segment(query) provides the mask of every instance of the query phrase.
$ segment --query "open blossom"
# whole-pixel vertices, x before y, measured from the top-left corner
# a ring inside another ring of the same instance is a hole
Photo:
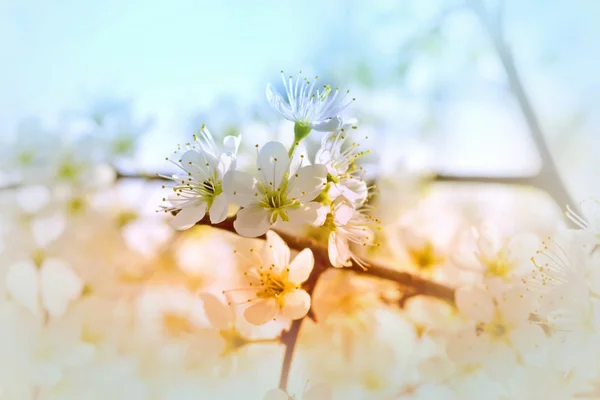
[[[448,343],[447,352],[451,360],[463,365],[473,365],[482,366],[488,375],[494,379],[503,379],[509,376],[519,360],[527,354],[531,354],[542,347],[545,339],[544,331],[538,323],[530,320],[530,314],[536,309],[535,298],[519,288],[510,288],[494,297],[489,291],[476,287],[464,287],[457,290],[455,296],[457,306],[460,312],[471,320],[472,324],[459,331]]]
[[[222,151],[218,148],[207,128],[203,126],[199,134],[194,136],[194,142],[177,151],[178,158],[174,163],[184,172],[166,178],[174,181],[173,193],[167,200],[171,203],[171,207],[165,207],[165,211],[179,211],[172,221],[172,225],[179,230],[188,229],[201,219],[208,212],[212,223],[219,223],[227,217],[229,205],[228,199],[223,190],[223,181],[225,174],[236,167],[236,155],[239,144],[239,138],[234,136],[225,136]]]
[[[252,267],[244,274],[250,285],[242,290],[253,294],[242,304],[249,303],[249,307],[244,312],[245,319],[250,323],[256,325],[265,324],[280,314],[293,320],[302,318],[308,313],[311,303],[310,295],[300,287],[308,278],[314,266],[314,258],[311,249],[303,249],[290,263],[290,250],[284,241],[273,231],[268,231],[267,236],[267,241],[260,254],[252,249],[250,251],[254,258]]]
[[[366,263],[357,256],[351,249],[352,244],[363,246],[373,245],[375,235],[372,228],[378,228],[379,221],[375,218],[367,214],[368,209],[364,207],[357,209],[349,202],[342,198],[338,198],[331,204],[331,211],[327,216],[323,227],[330,230],[328,242],[328,253],[330,261],[333,266],[338,268],[345,267],[351,267],[353,262],[365,269]]]
[[[367,199],[368,189],[366,184],[360,175],[362,170],[356,166],[355,161],[362,156],[370,152],[361,148],[361,144],[353,141],[349,144],[350,134],[350,130],[356,128],[352,121],[348,123],[344,123],[340,129],[325,135],[321,141],[321,146],[318,150],[315,156],[315,162],[326,166],[328,175],[328,179],[331,183],[330,197],[334,198],[341,195],[351,202],[358,205],[362,204]]]
[[[269,83],[265,93],[270,104],[287,119],[294,122],[309,131],[313,129],[317,131],[328,132],[339,128],[341,120],[338,116],[343,110],[351,104],[354,99],[348,99],[348,90],[344,95],[340,95],[340,89],[332,90],[329,85],[325,85],[321,88],[316,88],[318,77],[311,81],[298,75],[295,80],[290,76],[287,80],[282,70],[282,79],[285,90],[286,100]]]
[[[231,170],[225,177],[223,183],[223,189],[233,202],[244,208],[238,212],[234,226],[238,234],[247,237],[256,237],[264,234],[279,221],[299,223],[313,223],[317,221],[320,204],[312,201],[319,195],[325,186],[326,178],[326,168],[322,165],[317,164],[300,167],[295,173],[290,171],[291,160],[283,144],[276,142],[268,142],[259,150],[257,162],[258,178],[246,172]]]
[[[333,397],[331,385],[324,383],[317,383],[308,388],[303,394],[301,398],[303,400],[329,400],[333,399]],[[292,398],[287,393],[280,389],[272,389],[265,395],[264,400],[288,400]]]
[[[478,228],[472,228],[468,235],[468,239],[463,243],[464,247],[454,255],[454,260],[458,265],[478,273],[482,274],[484,282],[489,285],[507,283],[525,275],[531,270],[531,263],[530,258],[541,245],[540,239],[534,234],[526,232],[522,232],[512,236],[503,235],[495,224],[483,224]]]

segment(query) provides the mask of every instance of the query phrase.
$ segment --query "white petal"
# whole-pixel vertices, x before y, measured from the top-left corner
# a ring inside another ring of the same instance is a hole
[[[285,295],[283,301],[282,311],[282,315],[288,318],[293,320],[303,318],[308,312],[310,308],[311,303],[311,299],[309,294],[305,290],[299,289]]]
[[[356,210],[350,203],[346,202],[341,202],[335,206],[334,213],[334,221],[337,226],[343,226],[347,224],[350,220],[354,214]]]
[[[327,170],[325,166],[321,164],[315,164],[300,168],[295,175],[290,178],[288,195],[289,197],[298,199],[298,201],[303,202],[311,201],[320,194],[325,187],[327,174]]]
[[[279,389],[273,389],[268,392],[265,395],[263,400],[289,400],[289,396],[283,391]]]
[[[476,287],[461,287],[455,291],[455,298],[457,307],[462,314],[478,322],[489,322],[493,319],[495,311],[495,307],[491,296],[488,292]]]
[[[514,236],[508,241],[507,248],[511,263],[517,265],[531,267],[531,257],[535,255],[537,251],[541,249],[542,245],[541,241],[537,235],[530,233],[521,233]]]
[[[335,116],[335,117],[328,119],[324,121],[321,121],[311,124],[311,128],[316,131],[323,132],[332,132],[338,130],[342,125],[342,121],[339,117]]]
[[[212,294],[208,293],[201,293],[199,296],[203,303],[206,314],[207,317],[213,327],[221,330],[229,328],[231,323],[233,322],[233,317],[231,309]]]
[[[521,324],[528,319],[530,314],[534,308],[534,304],[530,292],[514,288],[500,294],[497,299],[498,309],[502,315],[502,318],[508,323],[512,325]]]
[[[256,202],[256,181],[255,177],[248,173],[235,170],[229,170],[225,175],[223,179],[223,189],[230,201],[242,207],[246,207]]]
[[[484,364],[486,374],[494,380],[501,382],[508,380],[515,370],[515,365],[517,362],[515,352],[506,345],[502,343],[495,343],[490,349],[487,355],[485,365]]]
[[[223,140],[223,150],[228,153],[235,154],[238,152],[239,146],[241,142],[241,136],[227,135]]]
[[[271,141],[266,143],[260,150],[258,156],[257,165],[260,170],[259,175],[260,178],[267,186],[278,189],[285,174],[289,172],[290,160],[288,152],[283,144],[275,141]]]
[[[32,228],[35,242],[38,246],[43,248],[47,246],[59,237],[64,231],[67,225],[65,216],[59,213],[57,213],[49,216],[36,217],[32,223]]]
[[[262,325],[274,319],[277,313],[278,309],[277,302],[273,299],[267,299],[263,300],[260,300],[249,306],[244,312],[244,316],[247,321],[251,324],[256,325]]]
[[[28,260],[11,264],[8,269],[5,279],[6,288],[9,295],[17,302],[24,306],[33,313],[37,315],[41,310],[39,300],[39,281],[37,268],[32,261]]]
[[[267,241],[263,250],[263,259],[267,264],[271,264],[279,269],[283,269],[288,267],[290,263],[290,251],[288,246],[278,234],[273,231],[268,231],[266,234]]]
[[[40,287],[42,302],[45,308],[51,316],[60,316],[64,314],[70,302],[77,299],[81,294],[84,285],[80,277],[66,264],[58,260],[49,259],[44,262],[41,268],[40,275]]]
[[[225,193],[221,193],[215,197],[212,203],[209,211],[210,219],[212,224],[216,224],[223,221],[227,217],[229,209],[229,202],[227,197]]]
[[[462,365],[471,364],[477,364],[482,362],[487,356],[489,352],[490,344],[488,335],[476,336],[474,328],[468,327],[451,337],[448,341],[446,351],[448,356],[452,361]]]
[[[266,96],[269,103],[274,108],[278,111],[288,119],[293,120],[293,114],[291,109],[287,102],[283,98],[279,93],[279,92],[275,90],[271,84],[269,83],[266,88]]]
[[[510,332],[510,338],[511,342],[515,348],[522,353],[525,353],[538,350],[544,347],[546,342],[546,336],[542,328],[537,324],[533,322],[526,322]]]
[[[311,249],[307,248],[301,251],[294,259],[289,265],[289,273],[288,277],[291,282],[297,284],[301,284],[307,280],[313,268],[314,264],[314,257]]]
[[[368,191],[367,184],[362,180],[353,178],[351,179],[344,179],[338,184],[334,187],[341,193],[339,194],[349,201],[356,205],[360,205],[364,203],[368,196]]]
[[[329,400],[333,399],[333,393],[331,385],[324,383],[316,383],[309,388],[303,395],[302,400]]]
[[[205,216],[206,210],[206,202],[200,202],[194,207],[184,208],[178,212],[176,216],[170,221],[170,225],[175,229],[179,230],[183,230],[191,228],[193,226]]]
[[[181,167],[187,172],[191,173],[194,178],[200,181],[205,181],[208,177],[206,165],[208,159],[204,159],[209,155],[207,154],[202,154],[195,150],[187,150],[180,158]],[[210,168],[217,168],[217,163],[213,156],[210,160],[213,162]]]
[[[330,262],[333,266],[337,268],[348,267],[352,266],[351,257],[351,253],[349,249],[348,242],[342,238],[335,232],[331,232],[328,241],[328,254]]]
[[[269,221],[270,214],[269,211],[257,205],[251,205],[238,211],[236,220],[234,222],[234,228],[239,235],[246,237],[257,237],[263,235],[270,229],[271,225]]]
[[[289,218],[289,222],[296,224],[317,224],[319,221],[321,216],[322,204],[315,202],[308,202],[304,206],[287,210],[287,213]]]

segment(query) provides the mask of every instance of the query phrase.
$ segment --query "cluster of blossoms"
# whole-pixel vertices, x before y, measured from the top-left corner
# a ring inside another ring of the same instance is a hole
[[[354,122],[340,115],[354,100],[325,84],[322,89],[315,89],[318,77],[310,81],[299,76],[287,78],[282,74],[285,91],[285,98],[268,84],[267,97],[271,105],[294,124],[294,139],[289,150],[282,142],[270,141],[261,146],[256,145],[257,155],[256,167],[247,171],[238,169],[235,157],[242,137],[226,136],[220,149],[205,126],[192,142],[180,147],[171,161],[181,169],[182,173],[166,177],[174,182],[171,195],[164,199],[170,203],[164,207],[165,211],[178,211],[172,225],[178,229],[188,229],[209,214],[211,224],[221,223],[227,216],[231,204],[239,207],[234,224],[236,232],[244,237],[260,237],[272,229],[292,229],[304,226],[318,227],[328,234],[328,251],[331,264],[335,267],[349,267],[355,264],[365,267],[364,263],[353,250],[354,246],[374,245],[375,234],[373,230],[380,222],[370,214],[371,208],[368,204],[369,189],[357,160],[368,152],[356,138]],[[312,157],[299,153],[298,146],[313,130],[322,135],[320,147]]]

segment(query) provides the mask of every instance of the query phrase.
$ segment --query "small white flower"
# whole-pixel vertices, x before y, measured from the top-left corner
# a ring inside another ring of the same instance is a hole
[[[179,211],[171,223],[177,229],[181,230],[189,228],[204,217],[207,211],[213,224],[221,222],[227,217],[229,206],[229,201],[223,190],[223,181],[225,174],[236,167],[236,155],[240,138],[228,135],[224,140],[222,152],[217,146],[207,128],[203,126],[199,134],[194,136],[194,144],[189,144],[179,151],[184,151],[174,163],[185,173],[164,178],[172,180],[176,183],[172,187],[174,194],[169,197],[170,207],[164,207],[165,211]]]
[[[313,385],[306,390],[304,392],[301,399],[304,400],[332,400],[333,398],[332,389],[331,385],[324,383],[318,383]],[[290,397],[287,393],[280,389],[273,389],[265,394],[264,400],[288,400],[296,397]]]
[[[504,379],[512,373],[517,360],[542,348],[545,338],[544,332],[538,323],[529,320],[530,315],[535,309],[535,299],[527,293],[517,288],[510,288],[494,297],[489,291],[476,287],[464,287],[458,289],[455,294],[457,307],[461,313],[470,319],[473,324],[460,331],[448,343],[447,350],[449,358],[462,365],[476,365],[483,366],[488,375],[494,379]]]
[[[322,89],[316,87],[318,77],[311,81],[298,75],[295,80],[291,76],[287,80],[282,70],[282,78],[285,90],[286,100],[275,90],[271,84],[267,85],[266,95],[270,104],[287,119],[296,123],[306,128],[324,132],[328,132],[339,128],[341,121],[338,115],[355,100],[347,98],[349,91],[342,96],[339,89],[332,90],[329,85],[324,85]]]
[[[366,201],[368,193],[368,189],[366,184],[360,175],[363,169],[355,165],[356,160],[370,151],[363,150],[360,143],[353,141],[349,142],[350,137],[349,130],[357,128],[351,123],[344,123],[340,129],[327,134],[322,138],[321,145],[315,156],[315,163],[322,164],[326,166],[328,174],[328,179],[332,184],[331,197],[343,196],[349,201],[355,204],[360,205]]]
[[[238,234],[247,237],[256,237],[262,235],[280,220],[284,222],[305,223],[314,223],[318,218],[318,211],[320,204],[312,201],[321,193],[326,183],[326,166],[316,164],[301,167],[294,173],[290,172],[290,158],[283,144],[276,142],[268,142],[259,150],[257,162],[258,179],[249,173],[233,170],[229,171],[223,181],[223,189],[231,201],[244,208],[238,212],[234,226]]]
[[[242,290],[253,292],[253,296],[240,304],[251,303],[244,313],[245,319],[250,323],[256,325],[265,324],[280,314],[287,318],[294,320],[303,318],[308,312],[311,304],[310,295],[300,287],[309,277],[314,265],[314,258],[311,249],[303,249],[290,263],[290,250],[284,241],[273,231],[268,231],[267,240],[260,254],[251,248],[250,253],[255,257],[252,268],[244,274],[249,282],[249,287]]]
[[[371,228],[378,228],[379,220],[367,214],[368,208],[364,207],[357,209],[349,202],[342,198],[338,198],[331,204],[331,211],[327,216],[324,225],[324,227],[330,230],[328,242],[328,251],[330,262],[335,268],[350,267],[355,263],[361,267],[366,268],[366,263],[353,253],[350,247],[352,243],[365,247],[369,245],[373,245],[375,234]]]

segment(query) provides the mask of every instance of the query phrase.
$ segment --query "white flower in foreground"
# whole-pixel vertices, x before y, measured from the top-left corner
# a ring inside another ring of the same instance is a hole
[[[331,385],[324,383],[317,383],[308,388],[303,394],[301,400],[329,400],[333,399],[332,389]],[[272,389],[265,395],[264,400],[286,400],[293,399],[287,393],[280,389]]]
[[[267,240],[260,254],[253,249],[249,250],[255,258],[253,267],[248,271],[244,273],[249,282],[249,287],[242,290],[252,292],[254,295],[241,304],[251,303],[244,313],[245,319],[250,323],[256,325],[265,324],[280,314],[292,320],[303,318],[309,311],[311,304],[310,295],[300,287],[309,277],[314,265],[314,258],[311,249],[303,249],[290,263],[290,250],[284,241],[273,231],[268,231]]]
[[[347,98],[349,90],[342,96],[339,89],[332,90],[329,85],[324,85],[322,89],[316,87],[318,77],[311,81],[298,75],[295,80],[290,76],[287,80],[282,70],[282,79],[285,90],[286,100],[275,90],[271,84],[267,84],[266,95],[270,104],[287,119],[296,123],[295,131],[297,139],[304,137],[309,133],[311,129],[324,132],[332,131],[340,127],[341,120],[338,116],[343,110],[351,104],[354,99]],[[303,130],[303,136],[299,134],[298,130]]]
[[[539,324],[530,320],[530,314],[535,310],[535,300],[528,293],[516,288],[509,289],[494,298],[488,291],[476,287],[465,287],[457,289],[455,296],[457,307],[461,313],[470,319],[473,324],[460,331],[448,342],[447,349],[448,356],[455,362],[464,365],[481,365],[492,379],[503,379],[509,376],[519,362],[523,362],[523,357],[532,354],[541,348],[546,338],[543,330]]]
[[[179,151],[184,151],[174,163],[185,173],[164,178],[172,180],[176,183],[172,187],[174,194],[168,197],[171,207],[165,207],[166,212],[178,210],[179,212],[172,221],[172,225],[179,230],[188,229],[204,217],[206,212],[208,212],[212,223],[219,223],[227,217],[229,202],[227,197],[223,190],[223,181],[225,174],[236,167],[236,155],[240,138],[232,136],[225,137],[222,150],[218,148],[207,128],[203,126],[199,134],[194,136],[194,144],[189,144]]]
[[[352,123],[345,123],[340,129],[327,134],[322,138],[321,145],[315,156],[315,163],[325,165],[328,173],[328,179],[332,185],[332,190],[330,190],[330,196],[334,198],[340,195],[344,197],[349,201],[355,204],[359,205],[366,201],[368,193],[368,189],[366,184],[360,175],[363,170],[355,165],[356,160],[370,151],[361,148],[361,144],[353,141],[348,143],[350,138],[349,131],[356,128]]]
[[[323,226],[330,230],[328,242],[328,253],[330,261],[333,266],[338,268],[345,267],[351,267],[353,262],[363,268],[366,268],[366,263],[353,253],[350,247],[352,243],[358,245],[365,247],[370,245],[374,245],[375,234],[371,228],[379,229],[379,220],[367,214],[368,209],[364,207],[356,210],[353,205],[342,198],[339,198],[331,204],[331,212],[327,215],[326,220]]]
[[[258,179],[249,173],[233,170],[229,171],[223,181],[223,189],[232,202],[244,208],[238,212],[234,226],[238,234],[247,237],[256,237],[262,235],[279,221],[298,223],[314,223],[318,218],[318,211],[320,204],[312,201],[321,193],[326,183],[326,168],[322,165],[312,165],[301,167],[295,172],[290,172],[291,160],[283,144],[276,142],[267,142],[258,153],[257,165],[258,171]]]

